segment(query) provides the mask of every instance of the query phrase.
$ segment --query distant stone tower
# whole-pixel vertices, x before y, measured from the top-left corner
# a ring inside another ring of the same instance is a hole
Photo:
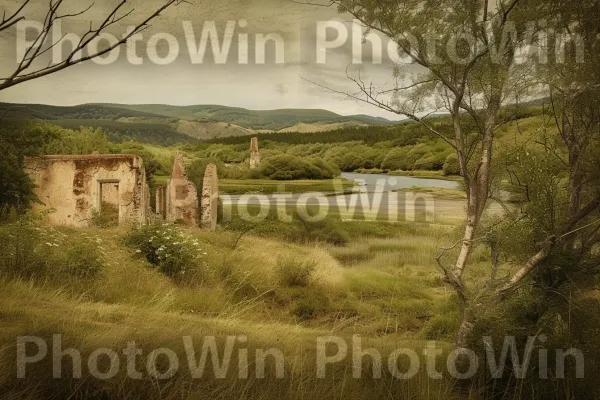
[[[253,137],[252,139],[251,137],[250,152],[250,168],[252,169],[258,167],[260,164],[260,155],[258,147],[258,139],[257,137]]]

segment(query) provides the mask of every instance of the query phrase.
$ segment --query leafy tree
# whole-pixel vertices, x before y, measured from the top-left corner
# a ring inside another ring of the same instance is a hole
[[[466,284],[463,277],[469,266],[469,257],[476,242],[482,216],[488,202],[491,179],[492,153],[496,129],[501,122],[501,104],[508,99],[518,67],[515,62],[517,47],[526,35],[527,23],[532,19],[539,2],[534,0],[500,0],[491,5],[489,1],[477,0],[462,1],[444,0],[433,5],[404,0],[334,0],[340,11],[350,13],[369,29],[381,32],[396,43],[402,53],[422,68],[409,70],[399,63],[394,72],[394,84],[390,87],[381,87],[358,76],[349,78],[357,85],[359,93],[346,92],[342,94],[409,118],[443,140],[455,150],[467,195],[467,209],[463,238],[456,246],[460,249],[451,266],[446,263],[444,257],[449,250],[442,250],[436,259],[447,283],[456,291],[463,314],[462,321],[454,343],[459,350],[469,346],[476,321],[483,310],[477,295]],[[448,112],[452,123],[450,128],[418,115],[442,108]],[[508,38],[509,29],[515,34]],[[515,277],[519,282],[524,276]]]
[[[26,157],[33,157],[44,153],[45,148],[50,142],[58,137],[57,130],[43,124],[29,122],[27,123],[5,123],[0,126],[0,151],[2,155],[0,162],[0,219],[6,219],[12,211],[22,212],[32,203],[38,200],[34,193],[34,186],[24,168]]]

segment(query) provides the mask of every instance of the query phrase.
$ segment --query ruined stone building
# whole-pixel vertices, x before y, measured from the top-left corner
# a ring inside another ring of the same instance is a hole
[[[177,153],[173,165],[172,174],[167,184],[156,186],[156,200],[155,213],[150,208],[150,194],[146,179],[143,160],[135,155],[53,155],[27,159],[26,168],[36,187],[35,192],[42,204],[37,204],[33,207],[39,210],[54,209],[49,215],[49,220],[52,224],[79,227],[85,227],[90,225],[95,215],[106,216],[108,210],[116,225],[128,222],[145,223],[152,218],[157,218],[172,222],[180,222],[188,226],[197,227],[200,218],[199,199],[195,185],[188,180],[182,153]],[[206,169],[201,202],[202,208],[202,227],[212,230],[216,228],[218,198],[219,194],[217,172],[215,164],[210,164]]]
[[[35,192],[42,204],[34,205],[38,209],[55,209],[48,217],[52,224],[80,227],[89,226],[95,212],[100,213],[103,207],[114,209],[119,223],[130,222],[146,223],[149,206],[149,195],[144,167],[142,159],[135,155],[53,155],[28,159],[26,165],[27,170],[36,186]]]
[[[260,164],[261,158],[260,160],[260,155],[258,147],[258,139],[257,137],[253,137],[252,139],[251,137],[250,152],[250,168],[252,169],[258,167]]]

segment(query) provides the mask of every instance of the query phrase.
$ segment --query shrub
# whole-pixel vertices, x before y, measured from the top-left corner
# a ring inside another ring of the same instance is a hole
[[[269,179],[280,180],[309,179],[330,179],[336,176],[338,171],[335,166],[325,161],[314,158],[303,159],[290,154],[282,154],[270,157],[263,160],[260,167],[253,174],[255,178],[262,177]]]
[[[197,273],[202,265],[202,257],[207,254],[200,248],[200,244],[197,240],[181,231],[182,230],[173,224],[163,223],[155,223],[135,228],[125,239],[126,244],[135,248],[137,253],[143,257],[151,264],[164,274],[172,278],[179,280],[183,279],[185,274],[190,274]]]
[[[2,275],[27,279],[36,278],[44,278],[60,282],[66,278],[72,277],[81,278],[93,278],[101,271],[103,263],[101,249],[99,245],[100,239],[79,234],[74,241],[74,231],[63,229],[59,229],[42,224],[43,214],[28,213],[12,223],[0,227],[0,271]]]
[[[444,175],[455,175],[460,173],[460,167],[456,153],[452,153],[447,156],[443,166],[443,171]]]
[[[314,261],[306,261],[302,262],[291,258],[287,258],[278,260],[277,266],[275,271],[279,282],[282,286],[293,287],[305,287],[309,285],[312,274],[315,270],[316,264]]]

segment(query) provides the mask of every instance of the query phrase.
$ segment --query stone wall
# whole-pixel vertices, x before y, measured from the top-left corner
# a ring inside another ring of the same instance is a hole
[[[195,185],[188,180],[182,153],[178,152],[175,157],[172,173],[171,177],[167,186],[166,217],[167,221],[182,221],[185,225],[192,226],[197,226],[198,214],[198,197]]]
[[[142,158],[135,155],[57,155],[26,159],[26,168],[36,186],[35,193],[43,204],[34,204],[34,209],[56,209],[49,216],[50,223],[78,227],[89,226],[94,210],[100,213],[103,200],[118,207],[118,222],[123,223],[129,221],[145,223],[149,206],[149,197]]]
[[[210,230],[215,230],[217,225],[218,203],[219,194],[217,170],[215,164],[209,164],[206,168],[203,181],[201,204],[201,224],[202,228]]]

